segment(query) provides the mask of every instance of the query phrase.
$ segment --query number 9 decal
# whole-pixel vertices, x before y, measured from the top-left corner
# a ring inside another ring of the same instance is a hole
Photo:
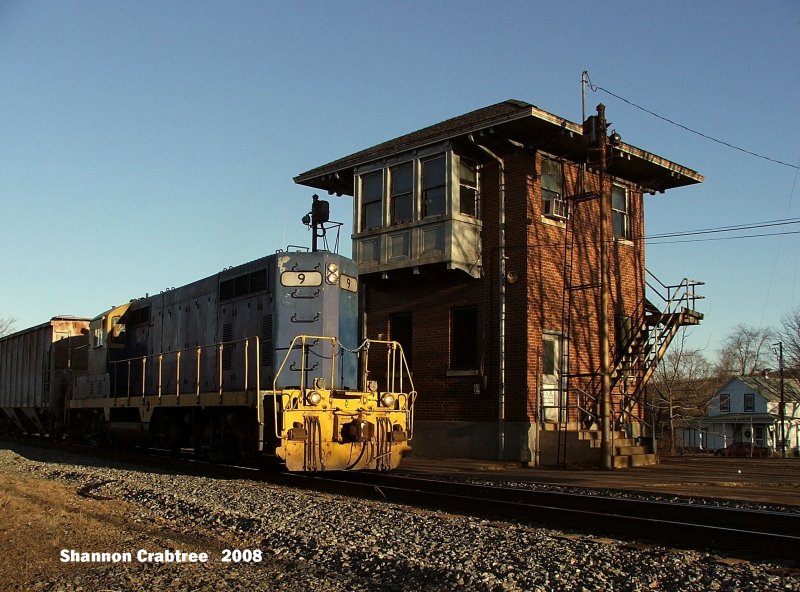
[[[280,281],[283,286],[292,287],[311,287],[320,286],[322,283],[322,274],[318,271],[285,271],[281,273]]]
[[[341,289],[355,293],[359,292],[358,291],[358,281],[356,278],[343,274],[340,277],[339,283]]]

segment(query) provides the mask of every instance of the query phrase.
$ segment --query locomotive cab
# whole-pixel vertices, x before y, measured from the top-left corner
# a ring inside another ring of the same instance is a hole
[[[111,393],[109,370],[109,362],[112,356],[110,351],[122,349],[125,343],[125,326],[122,320],[130,304],[125,304],[113,308],[95,317],[89,322],[88,369],[86,376],[82,376],[77,379],[74,398],[79,400],[97,397],[108,397]]]

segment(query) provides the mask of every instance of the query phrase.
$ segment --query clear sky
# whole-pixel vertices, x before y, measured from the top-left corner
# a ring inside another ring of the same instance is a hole
[[[580,76],[587,69],[593,83],[674,121],[753,152],[796,166],[784,166],[714,143],[647,114],[603,92],[588,92],[589,111],[600,101],[623,140],[703,173],[706,183],[646,198],[647,235],[800,217],[800,4],[796,0],[695,2],[424,2],[46,1],[0,0],[0,274],[0,317],[15,317],[19,330],[63,313],[91,317],[115,304],[189,282],[293,244],[309,245],[311,236],[300,222],[314,192],[291,182],[296,174],[391,138],[509,98],[520,99],[578,123],[581,116]],[[648,267],[667,283],[689,277],[704,280],[706,322],[691,337],[710,354],[735,323],[776,327],[782,314],[800,303],[800,234],[708,242],[717,235],[700,235],[704,242],[647,245]],[[351,224],[351,199],[332,197],[332,217]],[[743,233],[798,231],[800,225],[792,224]],[[343,234],[344,252],[349,255],[349,233]]]

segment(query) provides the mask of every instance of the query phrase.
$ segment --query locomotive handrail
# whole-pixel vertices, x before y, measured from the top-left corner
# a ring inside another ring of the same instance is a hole
[[[366,339],[362,345],[354,351],[364,351],[363,375],[362,379],[364,391],[367,385],[368,361],[369,348],[373,344],[388,345],[387,355],[386,392],[404,393],[403,377],[407,375],[410,388],[407,394],[408,398],[407,407],[407,420],[408,440],[413,439],[413,418],[414,404],[417,394],[414,386],[411,372],[401,344],[396,341]],[[397,355],[399,351],[399,359],[400,371],[397,373]],[[399,384],[399,390],[395,388]],[[399,380],[396,378],[399,373]]]
[[[163,352],[110,361],[109,363],[113,368],[111,390],[109,395],[116,399],[120,398],[117,381],[119,365],[127,365],[127,382],[124,397],[128,398],[128,405],[133,394],[131,390],[132,374],[135,362],[141,364],[141,393],[135,396],[141,396],[143,400],[147,395],[147,369],[148,359],[157,360],[156,391],[155,395],[161,400],[163,393],[164,378],[163,369],[165,363],[170,357],[174,357],[175,363],[175,397],[180,403],[181,391],[181,364],[182,354],[194,351],[196,356],[194,393],[199,403],[201,393],[202,359],[203,350],[216,349],[218,354],[214,357],[218,367],[216,390],[221,398],[224,391],[223,368],[223,355],[227,346],[231,348],[240,343],[244,343],[244,369],[243,390],[247,393],[250,389],[250,347],[250,342],[255,341],[256,361],[260,360],[260,339],[257,335],[236,340],[176,350],[172,352]],[[257,364],[255,373],[256,385],[256,392],[260,392],[260,368]]]
[[[365,359],[362,380],[365,387],[367,382],[368,365],[366,360],[371,344],[388,345],[387,353],[386,392],[405,392],[403,386],[403,377],[406,375],[411,388],[410,392],[416,392],[413,383],[411,371],[406,358],[401,344],[398,341],[366,339],[362,345],[354,351],[364,351]],[[400,368],[399,373],[397,368],[398,364],[397,355],[399,351],[399,362]],[[399,389],[395,388],[399,381]]]
[[[299,335],[294,337],[274,377],[272,393],[273,398],[274,432],[276,439],[281,437],[278,431],[278,380],[288,360],[298,341],[301,343],[301,352],[300,387],[301,397],[305,390],[306,370],[306,340],[324,340],[330,342],[333,350],[331,358],[331,371],[330,388],[333,389],[335,385],[335,356],[337,344],[337,337],[330,337],[306,335]],[[259,424],[260,428],[264,427],[263,407],[259,393],[259,406],[261,409],[258,414]],[[283,397],[281,392],[281,408]]]
[[[331,366],[330,389],[335,389],[335,360],[337,347],[354,353],[363,352],[364,358],[363,362],[364,372],[359,388],[363,391],[367,391],[366,370],[368,366],[368,352],[372,344],[387,345],[387,371],[385,392],[405,393],[404,388],[404,374],[408,375],[408,381],[410,388],[407,394],[407,427],[409,441],[413,436],[413,404],[417,394],[411,377],[411,373],[402,346],[397,341],[375,340],[367,339],[355,350],[350,350],[339,345],[336,337],[330,337],[307,335],[298,335],[292,341],[274,377],[272,390],[274,423],[274,434],[277,439],[281,437],[278,428],[278,409],[287,410],[293,398],[287,397],[287,407],[284,408],[284,393],[278,391],[278,380],[292,353],[299,341],[301,350],[300,384],[299,389],[301,398],[305,394],[306,386],[306,353],[307,341],[313,340],[317,341],[324,340],[329,342],[333,350],[331,357]],[[259,395],[259,407],[258,418],[260,427],[265,426],[262,403]],[[399,390],[394,387],[399,386]]]

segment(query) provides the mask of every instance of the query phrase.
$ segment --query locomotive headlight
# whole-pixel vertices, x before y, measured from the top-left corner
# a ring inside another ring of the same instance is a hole
[[[321,402],[322,398],[321,394],[317,391],[310,391],[306,396],[306,404],[313,406],[317,406]]]
[[[339,271],[338,264],[334,263],[329,263],[326,267],[326,279],[327,283],[332,284],[337,284],[339,277]]]
[[[381,404],[386,407],[392,407],[394,404],[396,399],[394,394],[390,393],[385,393],[380,400]]]

